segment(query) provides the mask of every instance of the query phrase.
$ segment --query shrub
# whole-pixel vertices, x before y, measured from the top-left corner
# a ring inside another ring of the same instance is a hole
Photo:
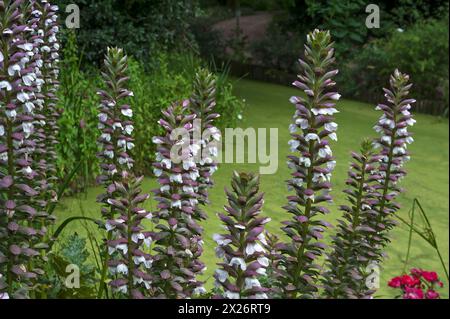
[[[130,60],[130,87],[135,93],[131,103],[135,111],[136,139],[136,147],[132,153],[135,160],[135,172],[149,174],[148,163],[154,160],[154,145],[148,137],[158,135],[162,130],[157,124],[160,110],[164,109],[174,101],[189,98],[194,88],[195,75],[201,64],[194,56],[171,55],[170,57],[164,53],[160,53],[158,67],[145,72],[142,64],[134,60]],[[233,126],[241,115],[245,104],[233,94],[233,84],[228,78],[227,70],[219,71],[214,76],[216,84],[216,101],[215,112],[221,115],[215,124],[221,128]]]
[[[449,56],[445,53],[449,51],[448,36],[449,29],[448,18],[440,20],[434,20],[426,22],[420,22],[402,32],[395,32],[385,40],[376,40],[365,46],[343,70],[341,82],[343,93],[371,101],[378,99],[380,95],[376,89],[378,83],[383,83],[383,79],[387,78],[393,69],[397,67],[410,74],[415,83],[414,92],[419,101],[416,110],[433,114],[448,115]]]
[[[329,30],[336,41],[336,53],[338,57],[348,57],[355,50],[365,42],[368,36],[369,29],[365,27],[364,22],[366,17],[365,8],[367,4],[364,0],[348,1],[332,0],[330,1],[307,1],[307,13],[312,19],[316,19],[318,26],[322,29]]]
[[[84,62],[83,57],[79,56],[75,33],[68,31],[63,52],[63,59],[60,64],[61,73],[58,94],[58,109],[63,112],[58,122],[59,128],[57,150],[58,157],[57,164],[60,180],[64,180],[66,176],[74,175],[69,184],[71,191],[83,191],[94,182],[99,170],[96,154],[98,150],[96,140],[98,136],[97,121],[97,106],[100,101],[95,89],[100,86],[101,80],[99,74],[94,70],[81,71],[81,66]]]
[[[289,9],[286,16],[279,23],[285,32],[295,31],[303,35],[312,26],[331,30],[333,38],[337,39],[336,44],[336,50],[339,58],[344,57],[348,58],[353,54],[357,54],[363,44],[367,42],[370,38],[384,38],[394,30],[398,28],[408,29],[418,21],[424,21],[430,19],[443,19],[448,11],[448,1],[444,0],[432,1],[393,0],[385,1],[379,1],[376,3],[380,8],[381,21],[380,28],[374,28],[370,29],[366,28],[365,23],[368,13],[364,12],[369,3],[359,0],[355,1],[323,0],[308,0],[304,1],[287,1],[286,5]]]
[[[191,24],[191,29],[196,41],[198,45],[200,55],[207,58],[216,57],[222,57],[224,54],[226,46],[222,38],[222,35],[220,31],[211,28],[215,21],[215,19],[207,17],[199,17],[194,20]]]
[[[168,106],[175,100],[187,99],[191,96],[197,70],[202,65],[196,57],[189,55],[183,55],[159,53],[158,66],[154,69],[146,71],[141,62],[131,59],[129,63],[130,88],[135,94],[131,102],[135,113],[136,141],[136,146],[132,151],[132,155],[135,161],[135,172],[139,174],[151,174],[148,168],[148,163],[154,160],[155,146],[148,137],[157,135],[161,133],[161,128],[157,123],[160,111]],[[233,126],[241,115],[245,104],[233,94],[233,85],[228,76],[227,70],[216,70],[215,80],[216,84],[216,101],[215,112],[222,116],[216,121],[216,125],[221,128]]]
[[[189,97],[192,84],[192,79],[193,75],[174,71],[175,66],[171,64],[177,58],[170,58],[166,53],[160,53],[159,58],[158,67],[149,71],[145,71],[143,64],[133,59],[130,60],[130,66],[129,70],[130,78],[130,89],[134,91],[134,96],[131,100],[131,104],[135,115],[134,119],[136,131],[136,146],[131,153],[135,161],[135,172],[142,174],[149,174],[148,163],[154,159],[154,154],[155,148],[150,137],[157,135],[162,132],[157,123],[160,116],[160,111],[170,105],[173,100],[182,99]]]
[[[298,68],[297,58],[298,60],[298,54],[302,49],[304,45],[303,37],[296,32],[286,32],[275,23],[273,23],[269,29],[266,37],[258,42],[254,43],[252,47],[252,56],[256,63],[263,65],[267,67],[291,73],[296,72]]]
[[[245,107],[245,101],[238,98],[234,95],[233,88],[233,83],[229,77],[229,68],[225,68],[222,70],[216,70],[216,97],[216,105],[215,110],[220,116],[216,123],[217,127],[223,130],[224,128],[233,127],[243,118],[243,114]]]
[[[197,7],[196,1],[181,0],[128,0],[124,1],[112,0],[99,0],[95,1],[85,0],[80,0],[75,3],[80,7],[80,23],[81,27],[77,32],[79,40],[87,61],[99,64],[104,56],[106,46],[120,46],[127,52],[131,53],[141,62],[152,63],[156,57],[149,53],[161,50],[170,50],[191,48],[193,42],[189,27],[189,22],[194,15]],[[68,4],[72,4],[73,0],[57,0],[63,11]]]

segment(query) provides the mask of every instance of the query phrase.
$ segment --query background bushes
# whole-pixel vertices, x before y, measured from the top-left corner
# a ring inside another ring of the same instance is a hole
[[[133,52],[133,56],[139,60],[150,63],[154,52],[163,49],[185,49],[195,45],[189,28],[189,24],[198,9],[196,0],[79,0],[75,2],[80,8],[81,28],[77,31],[80,48],[82,48],[86,61],[95,62],[98,66],[101,62],[107,46],[118,46],[123,48],[128,52]],[[67,5],[74,2],[70,0],[58,0],[54,2],[59,5],[63,13]]]
[[[297,66],[298,54],[303,48],[305,38],[294,32],[285,32],[275,24],[272,24],[266,37],[260,41],[256,42],[252,47],[252,55],[256,63],[271,68],[287,72],[294,73],[297,71]]]
[[[198,46],[198,52],[201,56],[209,58],[214,57],[222,57],[225,51],[226,44],[222,36],[221,32],[211,29],[211,25],[218,21],[208,16],[202,16],[193,21],[191,25],[191,29],[196,42]]]
[[[303,40],[307,32],[315,28],[330,30],[335,43],[338,66],[341,72],[339,82],[346,97],[358,99],[373,103],[381,97],[377,88],[397,66],[404,72],[409,73],[416,84],[413,93],[418,101],[414,111],[448,116],[448,1],[441,0],[431,1],[396,0],[392,1],[380,1],[376,3],[380,9],[380,28],[368,29],[365,24],[368,15],[365,11],[368,3],[361,0],[327,0],[283,1],[274,6],[271,1],[256,2],[241,0],[241,7],[270,11],[273,16],[273,20],[264,38],[248,47],[244,47],[246,60],[239,60],[240,56],[234,55],[224,56],[225,49],[215,53],[211,49],[217,41],[212,36],[206,41],[198,41],[202,52],[208,50],[208,55],[217,55],[221,58],[235,60],[237,67],[232,69],[240,76],[246,74],[259,80],[260,71],[263,67],[266,80],[287,85],[285,78],[294,78],[298,69],[297,60],[303,46]],[[222,1],[223,5],[228,4],[228,8],[233,7],[233,1]],[[285,75],[280,77],[272,75],[282,71]],[[222,2],[209,0],[210,5]],[[244,64],[249,67],[242,67],[238,64]]]
[[[412,80],[415,84],[413,90],[414,97],[418,100],[416,110],[437,115],[448,115],[448,108],[449,100],[448,96],[449,84],[449,57],[447,53],[449,49],[448,39],[449,26],[447,17],[445,18],[416,24],[401,32],[395,31],[386,39],[373,41],[362,48],[351,61],[341,68],[343,73],[341,81],[343,90],[346,95],[372,101],[379,99],[382,92],[376,88],[376,83],[384,83],[395,67],[411,75]]]
[[[62,113],[59,123],[60,130],[59,134],[58,153],[58,171],[62,180],[71,173],[76,171],[76,176],[72,181],[69,188],[73,191],[77,191],[85,189],[87,185],[92,184],[98,171],[97,158],[96,159],[97,145],[96,140],[98,136],[96,117],[97,117],[97,105],[99,105],[99,100],[95,90],[101,83],[98,71],[90,67],[81,72],[81,67],[84,61],[79,55],[75,34],[71,32],[66,33],[66,43],[63,49],[63,54],[64,58],[61,63],[60,82],[60,88],[58,92],[59,103],[59,107]]]

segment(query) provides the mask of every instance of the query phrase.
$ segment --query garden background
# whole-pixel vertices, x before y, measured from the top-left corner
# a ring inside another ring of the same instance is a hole
[[[279,170],[275,175],[262,175],[261,186],[266,195],[264,213],[272,218],[269,230],[280,235],[279,222],[285,218],[284,206],[287,192],[285,182],[290,177],[286,163],[289,135],[288,125],[294,111],[288,99],[299,92],[289,87],[298,69],[296,61],[301,55],[307,32],[317,27],[330,30],[335,41],[338,66],[341,71],[336,80],[343,99],[338,104],[339,142],[332,145],[338,163],[332,180],[336,204],[344,203],[344,183],[351,149],[357,149],[362,136],[373,136],[372,129],[379,115],[374,109],[376,101],[382,100],[381,84],[386,86],[389,74],[397,67],[410,75],[414,85],[413,96],[419,101],[414,111],[417,124],[412,130],[416,141],[411,147],[412,161],[407,164],[408,175],[401,185],[408,191],[402,195],[400,215],[406,219],[415,199],[419,199],[435,231],[444,260],[448,267],[449,220],[448,189],[448,140],[448,1],[377,1],[381,11],[380,29],[369,29],[365,26],[367,2],[358,0],[350,1],[215,1],[133,0],[119,1],[105,0],[91,1],[79,0],[81,19],[80,29],[63,31],[63,57],[61,75],[60,106],[64,111],[60,120],[58,167],[61,182],[74,171],[74,176],[55,212],[59,222],[68,217],[84,215],[100,219],[100,205],[93,204],[101,189],[94,186],[98,172],[97,147],[97,88],[101,86],[99,67],[107,46],[122,46],[132,59],[130,65],[131,89],[136,94],[132,101],[136,123],[136,148],[132,154],[136,161],[135,172],[147,175],[143,188],[148,191],[157,187],[150,170],[155,148],[150,138],[159,132],[157,122],[161,110],[175,100],[189,97],[195,69],[204,65],[218,75],[218,113],[222,114],[220,127],[279,128]],[[220,223],[216,215],[225,205],[224,187],[228,185],[233,170],[258,171],[259,164],[222,164],[214,176],[215,186],[210,192],[211,204],[205,208],[210,219],[204,223],[206,245],[203,259],[208,267],[205,277],[208,287],[212,287],[215,264],[213,234],[220,231]],[[63,231],[64,240],[57,248],[84,265],[83,272],[89,273],[95,260],[95,241],[99,231],[90,224],[75,222]],[[379,297],[393,297],[396,292],[386,286],[389,279],[401,273],[407,249],[409,230],[403,223],[393,231],[388,258],[381,271]],[[436,270],[441,278],[445,277],[436,252],[416,234],[413,238],[409,266]],[[327,218],[332,224],[340,215],[337,206]],[[63,19],[66,5],[74,1],[54,1],[60,5]],[[85,244],[89,255],[76,255]],[[74,239],[70,234],[77,232],[82,238]],[[442,296],[448,298],[448,282]],[[149,202],[146,208],[153,209],[155,203]]]

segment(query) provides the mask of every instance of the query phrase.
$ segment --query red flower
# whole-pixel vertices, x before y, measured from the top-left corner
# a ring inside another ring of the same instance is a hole
[[[402,282],[402,281],[401,277],[396,277],[392,278],[388,283],[388,287],[389,286],[393,288],[399,288],[401,286]]]
[[[415,278],[411,276],[407,275],[403,275],[401,278],[401,282],[402,286],[407,287],[411,287],[420,286],[420,282],[421,283],[419,278]]]
[[[442,287],[443,283],[439,281],[437,273],[433,271],[427,271],[417,268],[412,268],[410,271],[410,275],[406,275],[398,276],[393,278],[388,282],[388,286],[394,288],[401,288],[403,292],[403,299],[439,299],[440,297],[439,293],[434,290],[437,287]],[[427,290],[424,294],[423,288],[426,286]]]
[[[422,273],[423,278],[427,281],[433,283],[433,282],[437,282],[439,280],[436,272],[432,272],[424,271]]]
[[[426,299],[439,299],[440,296],[439,293],[431,289],[429,289],[426,293]]]
[[[416,288],[406,287],[404,290],[403,300],[404,299],[423,299],[423,292],[421,288]]]
[[[423,271],[423,270],[416,268],[414,268],[410,270],[411,275],[417,278],[418,278],[422,277]]]

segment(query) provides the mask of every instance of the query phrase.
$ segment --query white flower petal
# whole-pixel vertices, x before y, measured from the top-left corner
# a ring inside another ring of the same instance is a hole
[[[247,266],[243,258],[233,257],[230,262],[229,265],[231,266],[238,265],[241,269],[241,270],[245,271],[247,268]]]
[[[229,273],[221,269],[217,269],[216,271],[217,277],[218,280],[223,283],[227,280],[229,275],[227,274]]]

